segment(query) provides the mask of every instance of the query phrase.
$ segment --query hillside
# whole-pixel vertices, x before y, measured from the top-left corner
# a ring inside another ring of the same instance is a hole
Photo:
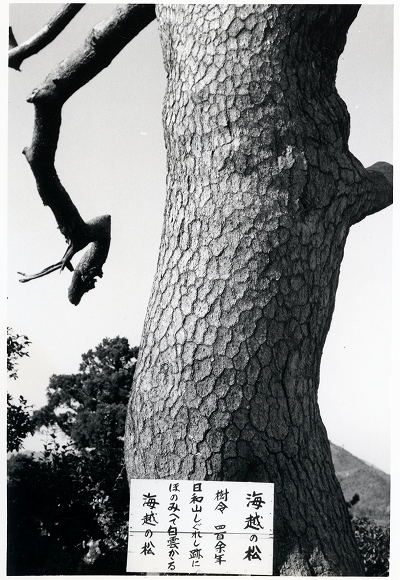
[[[331,443],[331,451],[336,474],[342,488],[346,501],[350,501],[355,494],[359,494],[360,500],[355,506],[351,508],[351,513],[356,517],[367,517],[380,525],[388,525],[390,514],[390,476],[387,474],[357,458],[342,448]]]

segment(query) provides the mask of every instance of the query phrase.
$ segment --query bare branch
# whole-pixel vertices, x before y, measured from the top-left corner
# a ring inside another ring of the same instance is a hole
[[[58,269],[70,268],[70,261],[75,253],[92,243],[75,270],[69,293],[69,300],[74,304],[78,304],[83,294],[94,287],[94,276],[102,276],[101,268],[107,257],[110,241],[111,218],[107,215],[98,217],[88,222],[84,222],[69,195],[62,185],[55,169],[55,157],[61,124],[61,114],[62,106],[69,97],[111,63],[115,56],[146,26],[155,18],[155,5],[119,5],[114,11],[110,18],[94,28],[81,48],[54,68],[42,84],[34,90],[28,100],[35,105],[35,118],[32,144],[23,151],[35,177],[39,194],[44,204],[50,207],[56,219],[59,228],[69,244],[65,254],[60,262],[43,270],[37,274],[23,277],[22,282],[38,278]]]
[[[18,45],[11,27],[9,29],[9,52],[8,61],[9,67],[20,70],[20,66],[25,59],[37,53],[53,41],[64,29],[85,4],[65,4],[60,9],[39,32],[26,41]]]
[[[125,4],[118,5],[109,18],[101,23],[94,27],[82,46],[69,57],[56,66],[41,85],[34,90],[28,100],[35,104],[39,102],[57,102],[60,106],[75,92],[83,86],[109,65],[124,47],[155,18],[155,6],[151,4]]]

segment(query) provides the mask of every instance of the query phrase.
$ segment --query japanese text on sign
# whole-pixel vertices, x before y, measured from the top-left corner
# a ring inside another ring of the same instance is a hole
[[[272,575],[273,531],[273,484],[267,483],[164,480],[131,480],[131,492],[127,572],[233,574]]]

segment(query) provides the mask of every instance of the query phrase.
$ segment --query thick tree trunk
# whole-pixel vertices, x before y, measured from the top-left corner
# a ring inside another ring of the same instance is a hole
[[[260,5],[181,5],[158,7],[158,16],[168,82],[164,110],[168,173],[166,210],[158,266],[147,315],[127,421],[126,458],[129,477],[266,481],[276,485],[274,573],[304,575],[359,575],[363,572],[340,487],[335,477],[327,436],[320,416],[317,399],[321,354],[332,316],[341,260],[350,224],[390,203],[385,177],[367,171],[348,151],[349,115],[335,88],[337,60],[345,45],[347,31],[359,8],[349,5]]]

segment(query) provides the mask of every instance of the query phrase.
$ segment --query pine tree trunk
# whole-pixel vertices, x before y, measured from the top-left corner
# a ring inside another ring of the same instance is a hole
[[[340,487],[335,477],[327,435],[320,416],[317,399],[321,355],[331,320],[345,242],[351,224],[373,211],[373,184],[364,168],[348,151],[349,115],[334,86],[338,59],[345,45],[347,31],[359,8],[351,5],[260,5],[179,5],[158,7],[158,19],[168,81],[163,115],[167,153],[167,203],[158,265],[144,329],[127,421],[126,458],[129,477],[230,480],[274,482],[276,495],[274,573],[297,575],[363,575],[363,570]]]

